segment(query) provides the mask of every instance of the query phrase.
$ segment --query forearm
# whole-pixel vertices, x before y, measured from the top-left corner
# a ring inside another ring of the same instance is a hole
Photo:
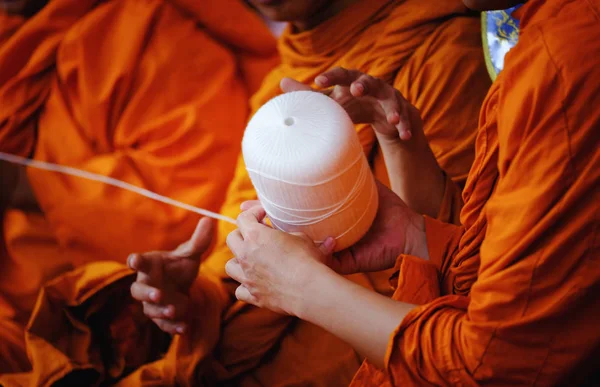
[[[383,367],[386,352],[391,335],[404,318],[415,306],[410,304],[398,302],[362,287],[340,276],[323,266],[315,277],[314,281],[305,289],[302,310],[298,312],[298,317],[315,324],[334,334],[347,342],[370,361],[379,367]]]
[[[390,138],[378,134],[378,139],[388,172],[392,189],[410,208],[419,213],[437,218],[444,195],[445,183],[444,175],[435,158],[423,134],[415,133],[413,138],[406,143],[398,138]]]

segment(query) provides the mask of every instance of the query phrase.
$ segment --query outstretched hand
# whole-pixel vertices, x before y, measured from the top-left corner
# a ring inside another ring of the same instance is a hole
[[[446,177],[429,145],[418,109],[406,100],[399,91],[384,81],[358,71],[338,67],[323,73],[315,78],[314,84],[323,89],[318,91],[333,99],[344,108],[355,124],[370,124],[374,130],[386,165],[392,189],[409,207],[419,213],[437,217],[441,208],[446,188]],[[283,78],[280,85],[284,92],[313,89],[290,78]]]
[[[404,141],[411,139],[415,131],[422,131],[422,124],[418,110],[413,106],[392,86],[379,79],[356,70],[349,70],[339,66],[316,77],[315,84],[324,89],[319,91],[333,99],[344,108],[355,124],[371,124],[377,133],[387,139],[394,140],[399,138]],[[317,91],[306,85],[290,78],[283,78],[280,84],[282,91],[287,92],[306,90]]]
[[[143,303],[145,315],[152,319],[162,330],[171,334],[184,333],[187,327],[185,322],[189,304],[189,290],[197,276],[202,255],[206,252],[210,245],[213,234],[213,221],[208,218],[201,218],[191,238],[173,251],[157,251],[130,255],[128,262],[129,267],[137,272],[137,278],[130,288],[133,298]]]

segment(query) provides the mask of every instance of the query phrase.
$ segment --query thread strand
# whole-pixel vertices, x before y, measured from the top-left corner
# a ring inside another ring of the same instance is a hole
[[[60,173],[102,183],[135,193],[148,198],[204,216],[231,223],[236,224],[235,220],[229,217],[204,209],[187,204],[156,193],[148,190],[117,179],[86,171],[75,168],[38,160],[34,160],[11,154],[0,152],[0,160],[6,161],[13,164],[18,164],[37,169]]]

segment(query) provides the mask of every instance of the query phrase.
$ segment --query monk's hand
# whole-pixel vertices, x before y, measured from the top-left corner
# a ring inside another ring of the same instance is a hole
[[[173,251],[160,251],[129,255],[128,266],[137,272],[137,278],[130,288],[133,298],[143,303],[144,313],[156,323],[162,330],[171,334],[179,334],[184,333],[187,327],[186,322],[190,296],[189,291],[197,276],[202,255],[208,250],[213,236],[213,222],[208,218],[202,218],[198,224],[191,238]]]
[[[424,218],[408,208],[398,196],[378,181],[379,206],[377,215],[371,227],[365,236],[353,246],[337,253],[327,259],[326,264],[339,274],[347,274],[385,270],[394,267],[397,257],[402,254],[414,255],[428,260],[424,222]]]
[[[341,67],[337,67],[319,75],[315,79],[315,84],[324,89],[319,91],[335,100],[344,108],[355,124],[370,124],[376,132],[380,140],[393,141],[401,140],[406,141],[412,138],[413,133],[422,133],[423,125],[418,110],[405,99],[397,89],[382,80],[356,70],[349,70]],[[308,86],[289,78],[285,78],[280,82],[281,89],[285,92],[304,90],[314,90]]]
[[[264,224],[265,210],[259,205],[255,205],[240,214],[237,220],[238,228],[227,236],[227,243],[235,257],[228,261],[225,268],[228,275],[240,283],[235,293],[238,300],[269,309],[278,313],[297,315],[306,303],[303,290],[319,273],[332,272],[323,263],[331,253],[335,244],[332,238],[328,238],[319,248],[305,234],[291,234],[273,229]]]
[[[446,175],[440,167],[425,135],[423,123],[419,111],[410,103],[392,86],[381,80],[355,70],[349,70],[338,67],[321,74],[315,78],[315,85],[326,89],[322,91],[342,105],[355,123],[368,123],[373,127],[386,165],[392,189],[409,207],[422,214],[437,217],[442,205],[446,184]],[[299,90],[307,87],[289,79],[284,79],[281,83],[282,89],[290,91],[294,89]]]

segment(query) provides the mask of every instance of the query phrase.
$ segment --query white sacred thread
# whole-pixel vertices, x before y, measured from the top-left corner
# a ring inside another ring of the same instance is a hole
[[[303,232],[318,244],[327,237],[336,238],[336,252],[357,242],[369,229],[376,215],[378,204],[377,190],[374,179],[350,117],[335,101],[319,93],[308,91],[299,91],[281,95],[273,99],[260,108],[248,123],[242,143],[242,149],[245,165],[258,197],[274,227],[287,232]]]
[[[102,183],[129,191],[154,200],[204,216],[231,223],[235,225],[235,220],[226,216],[187,204],[133,185],[117,179],[66,166],[56,164],[37,160],[30,159],[2,152],[0,152],[0,160],[6,161],[14,164],[18,164],[37,169],[60,173]]]
[[[342,238],[347,234],[353,231],[356,227],[360,225],[365,216],[369,213],[369,207],[365,207],[365,211],[362,214],[348,229],[334,238],[338,240]],[[376,195],[377,190],[375,189],[375,185],[371,185],[370,189],[371,193],[369,200],[377,203],[378,199]],[[317,240],[319,239],[313,241],[317,244],[320,244],[324,242],[324,240]],[[275,228],[279,229],[278,227],[274,225]]]
[[[270,200],[261,192],[257,190],[258,196],[262,202],[263,200],[279,210],[293,218],[297,218],[299,220],[285,219],[274,217],[271,219],[282,221],[289,225],[305,226],[308,225],[315,224],[334,215],[352,204],[360,192],[360,189],[365,185],[365,181],[369,176],[369,169],[368,165],[362,164],[361,172],[354,186],[347,196],[329,206],[315,209],[307,209],[306,212],[316,212],[329,211],[314,217],[299,216],[292,212],[299,210],[282,206]],[[317,186],[320,184],[310,185],[313,186]]]

